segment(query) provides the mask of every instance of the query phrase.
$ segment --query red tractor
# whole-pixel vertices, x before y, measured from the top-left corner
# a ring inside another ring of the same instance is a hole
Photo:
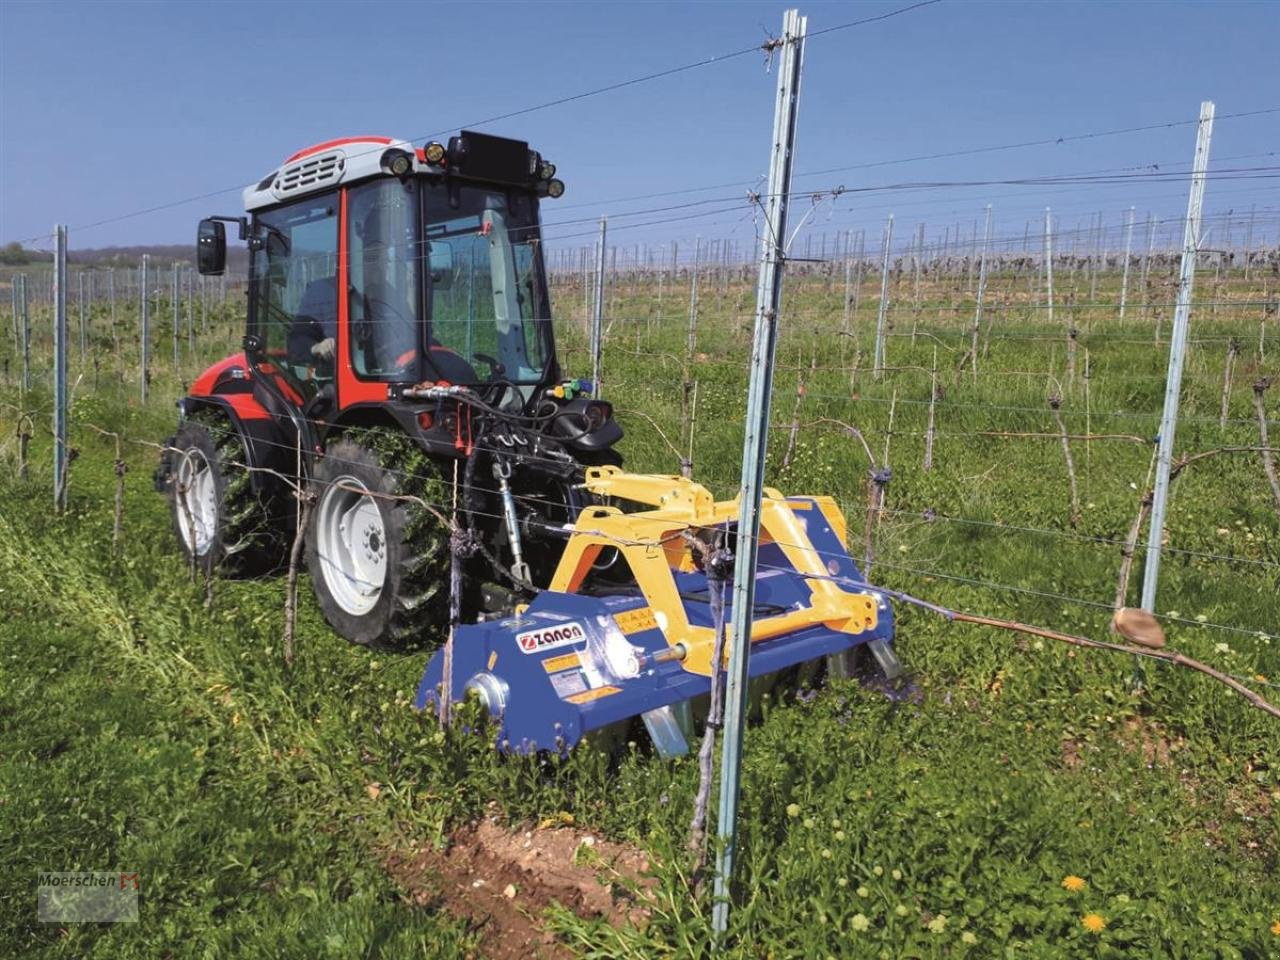
[[[539,203],[565,192],[553,166],[524,142],[468,131],[425,147],[381,137],[345,137],[301,150],[244,192],[245,217],[211,217],[198,224],[198,267],[205,276],[222,274],[226,259],[225,222],[236,223],[249,249],[247,328],[242,351],[208,368],[179,403],[182,421],[161,466],[157,483],[170,494],[175,532],[186,554],[202,566],[253,576],[281,568],[295,532],[296,488],[314,495],[305,539],[307,564],[323,615],[339,633],[358,644],[385,643],[441,627],[448,619],[451,550],[464,551],[463,619],[511,610],[550,579],[578,513],[592,498],[582,489],[585,468],[621,464],[613,446],[623,435],[608,403],[592,398],[589,384],[565,380],[557,360],[540,233]],[[445,519],[456,515],[465,535],[453,541]]]

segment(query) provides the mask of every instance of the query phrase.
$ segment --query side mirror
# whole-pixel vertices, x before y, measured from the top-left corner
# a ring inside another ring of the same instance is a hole
[[[226,249],[225,228],[222,222],[210,219],[204,219],[199,222],[197,237],[197,266],[199,274],[217,276],[224,274],[226,259]]]

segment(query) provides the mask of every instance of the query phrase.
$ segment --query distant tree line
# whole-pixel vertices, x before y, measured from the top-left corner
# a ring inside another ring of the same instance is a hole
[[[49,252],[25,249],[20,243],[14,241],[0,248],[0,265],[18,266],[41,262],[49,262],[53,261],[53,255]]]
[[[155,264],[178,262],[194,263],[195,246],[184,244],[144,245],[122,247],[111,247],[69,250],[68,263],[92,267],[135,267],[140,265],[143,254],[149,255]],[[52,262],[54,254],[50,251],[27,248],[15,241],[0,247],[0,266],[18,267]],[[243,273],[247,266],[247,252],[243,246],[231,241],[228,245],[228,268],[233,273]]]

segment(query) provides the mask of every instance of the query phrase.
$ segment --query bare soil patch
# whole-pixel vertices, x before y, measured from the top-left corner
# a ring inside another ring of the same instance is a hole
[[[405,888],[411,901],[443,909],[464,920],[481,938],[481,955],[492,960],[562,960],[570,955],[543,927],[542,917],[548,907],[557,903],[585,918],[601,917],[615,924],[647,922],[647,892],[652,886],[649,857],[640,850],[599,838],[580,828],[547,824],[510,829],[490,817],[455,830],[445,850],[392,851],[386,858],[387,870]]]

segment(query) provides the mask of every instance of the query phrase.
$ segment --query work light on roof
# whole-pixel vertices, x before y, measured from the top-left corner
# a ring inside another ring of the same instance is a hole
[[[434,165],[438,165],[444,160],[446,152],[445,147],[439,142],[432,141],[425,146],[424,151],[425,160],[430,164]]]
[[[403,150],[391,149],[383,153],[380,164],[393,175],[397,177],[406,177],[413,169],[413,159],[411,155]]]

